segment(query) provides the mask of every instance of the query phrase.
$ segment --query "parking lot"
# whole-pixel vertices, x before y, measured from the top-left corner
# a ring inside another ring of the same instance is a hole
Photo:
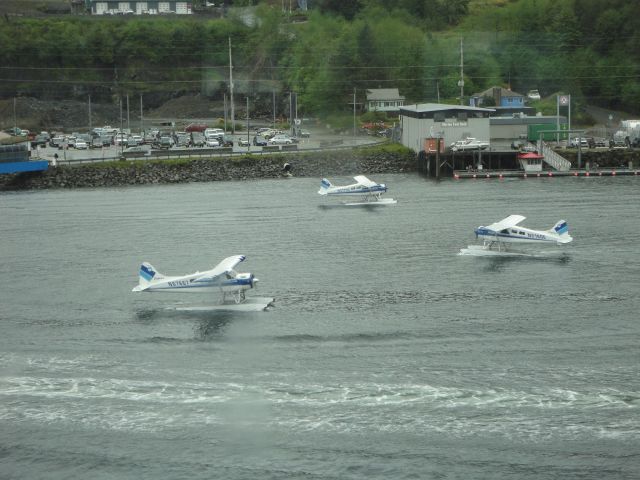
[[[283,153],[317,149],[360,146],[378,142],[380,139],[375,137],[361,136],[356,137],[343,135],[338,135],[322,132],[312,132],[309,137],[299,139],[297,143],[290,145],[270,145],[265,147],[252,145],[255,133],[251,132],[247,138],[246,133],[233,135],[233,147],[217,147],[213,148],[201,147],[172,147],[168,149],[155,149],[148,145],[143,146],[145,151],[134,156],[127,153],[127,147],[123,145],[111,145],[98,148],[76,149],[72,147],[64,146],[59,147],[43,146],[33,147],[32,158],[46,159],[55,164],[66,164],[116,160],[122,157],[143,159],[156,158],[173,158],[207,156],[218,154],[223,155],[262,154],[279,152]],[[248,137],[249,146],[241,146],[241,143],[246,143]]]

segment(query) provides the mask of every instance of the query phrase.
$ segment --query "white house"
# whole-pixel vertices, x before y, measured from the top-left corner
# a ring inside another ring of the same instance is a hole
[[[391,88],[387,89],[368,89],[366,95],[366,107],[367,111],[394,112],[398,112],[400,108],[404,105],[405,97],[400,95],[398,88]]]

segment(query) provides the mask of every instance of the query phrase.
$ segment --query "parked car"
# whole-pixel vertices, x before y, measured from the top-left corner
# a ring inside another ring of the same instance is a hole
[[[173,141],[171,137],[167,136],[161,136],[156,144],[157,148],[164,149],[170,149],[173,145]]]
[[[206,141],[206,147],[218,147],[220,146],[220,142],[215,138],[208,138]]]
[[[541,98],[541,96],[538,90],[536,89],[532,89],[534,90],[530,90],[527,94],[527,97],[532,100],[540,100]]]
[[[299,137],[302,138],[309,138],[310,136],[310,132],[306,130],[300,130],[299,133]]]
[[[48,136],[47,136],[41,134],[37,135],[36,136],[31,142],[32,147],[42,146],[46,146],[48,140]]]
[[[195,124],[193,123],[188,125],[185,128],[185,132],[203,132],[208,128],[207,125],[203,124]]]
[[[276,135],[284,133],[281,131],[270,128],[264,127],[260,128],[256,131],[256,135],[264,138],[268,140],[269,139]]]
[[[222,139],[222,146],[227,147],[233,147],[234,144],[233,137],[229,135],[223,135]]]
[[[589,147],[589,143],[587,139],[587,138],[582,137],[578,139],[577,136],[576,138],[572,138],[569,143],[569,147],[574,148],[578,148],[579,145],[581,148],[585,148]]]
[[[146,145],[139,145],[137,146],[128,147],[123,151],[126,153],[142,153],[146,156],[150,156],[151,152],[150,146]]]
[[[201,147],[205,146],[206,141],[204,136],[205,135],[200,132],[192,132],[191,135],[191,144],[195,147]]]
[[[75,148],[80,150],[81,149],[87,149],[88,147],[88,145],[86,141],[81,139],[76,139],[75,144]]]
[[[185,147],[190,145],[191,141],[191,137],[188,133],[184,132],[181,132],[176,134],[176,145],[178,146]]]
[[[605,138],[597,137],[586,137],[587,142],[589,148],[603,147],[607,147]]]
[[[207,128],[204,132],[204,134],[207,139],[215,137],[215,138],[219,137],[224,136],[225,133],[223,129],[217,128]]]
[[[253,139],[253,145],[256,146],[267,146],[268,144],[268,140],[260,135],[256,135]]]
[[[292,144],[293,142],[291,138],[287,136],[283,135],[276,135],[269,139],[269,143],[273,145],[275,145]]]
[[[249,146],[249,141],[245,138],[240,138],[238,142],[238,145],[242,147],[246,147]]]

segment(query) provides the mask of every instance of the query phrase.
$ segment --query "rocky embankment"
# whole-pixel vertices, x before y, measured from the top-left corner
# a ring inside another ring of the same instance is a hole
[[[593,149],[582,149],[580,162],[582,169],[588,164],[592,167],[596,165],[607,168],[628,167],[630,162],[636,168],[640,163],[640,152],[636,149],[609,149],[605,150]],[[578,154],[576,149],[570,150],[556,150],[559,154],[571,162],[573,168],[578,168]]]
[[[362,149],[349,151],[329,151],[290,155],[258,155],[228,158],[202,159],[186,161],[159,160],[151,161],[135,160],[107,163],[82,164],[75,166],[59,166],[44,172],[25,173],[0,177],[0,189],[8,190],[63,188],[78,188],[115,187],[132,185],[244,180],[283,177],[283,165],[290,162],[292,175],[299,177],[318,177],[347,176],[359,174],[396,173],[415,170],[415,155],[407,150]]]

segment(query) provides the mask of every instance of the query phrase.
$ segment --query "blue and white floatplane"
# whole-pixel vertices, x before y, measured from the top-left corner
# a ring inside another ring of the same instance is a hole
[[[382,194],[387,193],[387,185],[378,183],[372,181],[364,176],[360,175],[353,178],[357,183],[344,186],[334,186],[328,179],[323,178],[321,182],[321,186],[318,194],[329,197],[360,197],[360,201],[354,202],[343,202],[343,204],[348,206],[371,205],[388,205],[397,203],[396,199],[382,198]]]
[[[230,310],[245,311],[264,310],[275,302],[273,298],[257,297],[247,298],[244,292],[257,286],[258,280],[252,273],[239,273],[235,271],[235,267],[246,259],[245,255],[235,255],[224,259],[217,266],[210,270],[179,276],[167,276],[160,273],[149,263],[145,262],[141,264],[139,272],[139,283],[131,290],[134,292],[193,293],[212,293],[221,295],[218,305],[195,307],[180,307],[174,309],[189,311]]]
[[[525,252],[511,249],[515,245],[561,245],[569,243],[574,239],[568,234],[568,223],[564,220],[559,220],[550,230],[536,230],[519,226],[526,217],[519,215],[511,215],[500,221],[486,226],[480,226],[475,229],[476,238],[483,240],[483,245],[472,245],[460,250],[460,255],[489,256],[531,256],[531,252]]]

